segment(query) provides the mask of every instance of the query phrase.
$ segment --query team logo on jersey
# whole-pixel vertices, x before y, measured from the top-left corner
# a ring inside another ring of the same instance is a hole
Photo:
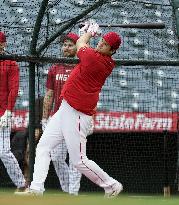
[[[57,74],[56,77],[56,81],[66,81],[69,76],[68,74]]]
[[[68,72],[66,73],[73,71],[70,69],[68,69],[64,71]]]

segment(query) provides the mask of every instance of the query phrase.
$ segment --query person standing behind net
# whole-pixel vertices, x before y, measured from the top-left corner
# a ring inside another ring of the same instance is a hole
[[[44,191],[44,183],[47,176],[49,167],[51,150],[61,143],[63,138],[65,139],[70,159],[75,167],[95,184],[104,189],[106,197],[115,197],[124,189],[121,183],[111,177],[105,172],[93,161],[88,159],[86,155],[86,146],[88,130],[99,98],[99,94],[103,85],[104,85],[106,79],[111,73],[115,66],[115,62],[111,57],[119,47],[121,43],[121,37],[115,32],[111,32],[104,34],[95,49],[91,48],[88,44],[90,40],[98,31],[99,27],[97,23],[90,23],[88,26],[86,23],[84,30],[88,30],[78,39],[76,44],[77,48],[77,56],[81,62],[75,66],[68,79],[63,87],[61,96],[63,99],[59,110],[53,115],[46,128],[37,146],[33,177],[33,181],[31,183],[30,190],[25,194],[31,194],[42,195]]]
[[[9,176],[15,185],[16,185],[17,189],[14,194],[25,191],[26,187],[26,182],[20,168],[17,160],[11,151],[10,146],[11,119],[12,111],[14,107],[18,94],[19,84],[19,68],[16,62],[15,61],[7,60],[0,60],[0,158],[2,161],[6,169]],[[4,33],[0,31],[0,55],[4,54],[4,50],[6,46],[6,37]]]
[[[60,106],[61,102],[60,96],[62,88],[68,77],[75,65],[73,64],[56,64],[50,68],[48,73],[46,85],[47,91],[44,98],[43,109],[42,123],[42,127],[43,131],[44,131],[48,121],[52,108],[54,102],[54,106],[53,113],[56,113]],[[61,143],[51,152],[51,159],[53,163],[55,169],[61,185],[62,190],[71,194],[77,195],[80,187],[81,173],[75,168],[69,158],[69,167],[66,162],[67,150],[64,138]],[[69,57],[74,58],[76,54],[76,42],[80,36],[74,33],[68,33],[63,40],[62,52],[64,57]]]

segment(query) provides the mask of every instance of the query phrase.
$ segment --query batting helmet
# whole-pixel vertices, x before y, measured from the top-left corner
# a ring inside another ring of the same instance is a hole
[[[106,33],[106,34],[102,36],[105,41],[110,45],[112,49],[117,50],[119,47],[121,43],[121,37],[115,32],[110,32]]]
[[[4,33],[2,32],[0,32],[0,43],[2,43],[6,42],[6,37]]]

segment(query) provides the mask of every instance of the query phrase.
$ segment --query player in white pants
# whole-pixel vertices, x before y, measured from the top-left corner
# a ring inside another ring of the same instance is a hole
[[[93,182],[105,190],[106,197],[115,197],[121,192],[123,188],[121,183],[111,177],[105,172],[93,161],[88,159],[86,155],[86,146],[88,130],[90,126],[95,107],[96,107],[101,89],[104,84],[106,79],[111,73],[115,65],[114,61],[111,57],[119,47],[121,42],[120,36],[114,32],[110,32],[102,36],[102,38],[97,45],[96,49],[90,48],[88,44],[91,37],[98,33],[98,26],[96,23],[92,23],[86,26],[87,32],[78,39],[77,44],[77,55],[80,60],[80,64],[76,65],[68,79],[63,87],[62,94],[63,101],[58,111],[53,115],[44,132],[37,146],[35,163],[34,168],[33,180],[30,187],[30,191],[26,194],[42,194],[44,190],[44,183],[48,172],[50,160],[50,151],[53,149],[65,139],[71,161],[76,168],[83,174]]]
[[[2,161],[5,167],[8,174],[12,181],[16,186],[18,188],[17,192],[25,190],[26,186],[24,177],[20,168],[17,160],[11,151],[10,146],[10,134],[11,130],[10,127],[0,127],[0,158]]]
[[[47,91],[44,98],[43,109],[42,124],[42,128],[44,132],[50,113],[50,112],[54,113],[58,110],[61,103],[60,96],[63,86],[75,65],[73,64],[55,64],[50,68],[48,73],[46,85]],[[51,152],[51,159],[52,161],[61,185],[62,190],[71,194],[78,195],[79,190],[80,186],[81,174],[73,165],[69,158],[69,167],[66,162],[67,154],[67,149],[66,145],[65,140],[61,140],[63,141]],[[63,40],[62,52],[64,57],[75,57],[76,53],[76,42],[80,36],[74,33],[68,33]],[[52,105],[54,102],[54,108],[52,112]]]
[[[0,60],[0,158],[2,161],[6,169],[9,176],[13,182],[17,187],[18,188],[16,192],[20,192],[25,190],[26,186],[25,180],[17,160],[11,151],[10,147],[10,143],[11,121],[11,114],[15,104],[16,99],[18,94],[19,82],[19,68],[16,62],[15,61],[7,60]],[[6,37],[4,33],[0,31],[0,54],[4,54],[4,49],[6,45]]]
[[[60,144],[51,151],[50,156],[52,161],[57,175],[59,179],[60,184],[63,191],[69,193],[69,194],[78,195],[78,194],[80,187],[81,174],[73,165],[70,159],[69,160],[69,164],[68,166],[66,162],[67,154],[67,149],[66,144],[64,139],[63,139]]]

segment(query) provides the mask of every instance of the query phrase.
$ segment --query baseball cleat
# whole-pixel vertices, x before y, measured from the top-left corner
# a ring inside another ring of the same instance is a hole
[[[14,193],[15,195],[24,196],[43,196],[43,192],[42,191],[34,190],[27,188],[23,191],[15,191]]]
[[[27,187],[19,187],[21,188],[17,188],[14,193],[16,195],[20,195],[20,194],[25,192],[29,190],[28,189]]]
[[[123,189],[123,187],[121,183],[117,182],[118,183],[113,186],[111,191],[110,192],[106,192],[104,197],[107,198],[113,198],[117,197],[117,196]]]

